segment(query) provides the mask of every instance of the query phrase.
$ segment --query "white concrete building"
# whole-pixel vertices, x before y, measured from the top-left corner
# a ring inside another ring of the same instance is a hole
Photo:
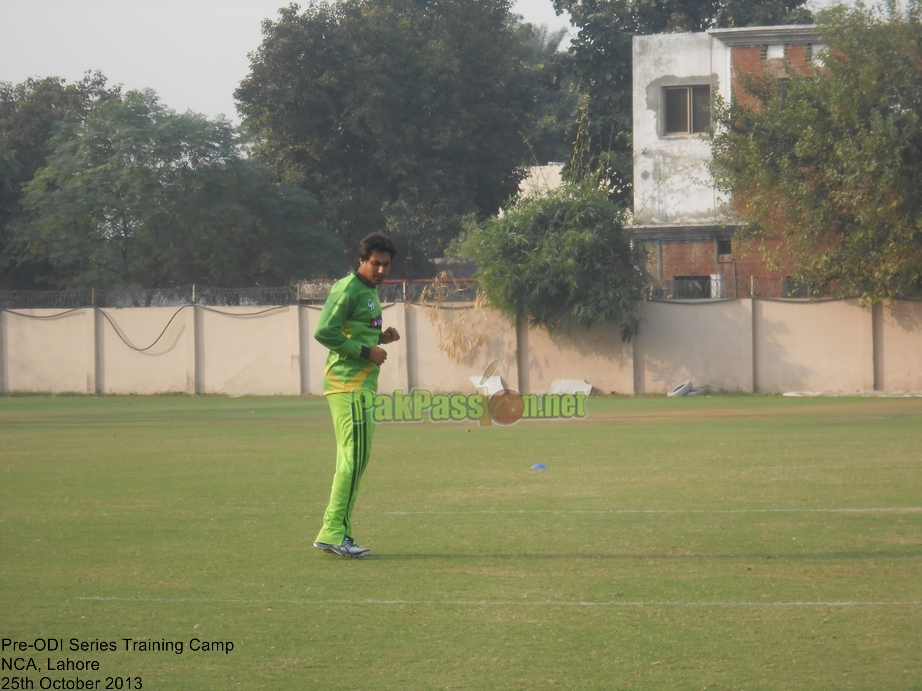
[[[787,68],[806,69],[819,46],[815,25],[721,29],[698,33],[681,33],[635,36],[633,40],[633,124],[634,188],[632,237],[647,246],[650,256],[649,270],[658,280],[722,278],[719,282],[735,287],[729,293],[735,295],[742,267],[750,276],[770,273],[758,263],[758,257],[745,257],[743,268],[734,255],[731,239],[735,230],[730,200],[717,191],[709,170],[711,109],[715,96],[728,102],[734,92],[738,73],[772,73],[783,79]]]

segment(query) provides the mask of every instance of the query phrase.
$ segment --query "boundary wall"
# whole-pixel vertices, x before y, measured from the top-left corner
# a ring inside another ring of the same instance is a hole
[[[642,331],[631,343],[622,343],[618,327],[605,325],[549,335],[545,330],[512,325],[496,312],[469,304],[437,307],[402,303],[384,305],[384,323],[398,328],[402,340],[387,346],[390,355],[379,378],[381,392],[425,388],[434,391],[472,391],[471,376],[479,376],[494,360],[505,385],[525,393],[545,393],[555,379],[583,379],[605,394],[664,393],[684,379],[715,390],[768,393],[800,391],[835,393],[922,393],[922,301],[901,300],[864,307],[856,300],[821,301],[741,299],[737,300],[651,301],[641,305]],[[17,392],[151,394],[158,393],[282,395],[322,394],[322,374],[327,351],[311,337],[320,312],[318,305],[272,307],[186,307],[0,310],[0,393]]]

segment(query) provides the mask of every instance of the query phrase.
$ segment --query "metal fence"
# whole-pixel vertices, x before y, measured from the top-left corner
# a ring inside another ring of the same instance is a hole
[[[123,308],[130,307],[165,307],[189,305],[210,306],[268,306],[324,303],[335,280],[302,282],[291,286],[244,288],[226,288],[192,285],[153,289],[134,289],[106,290],[86,289],[59,291],[0,291],[0,309],[41,309],[45,308],[70,309],[89,307]],[[387,281],[377,289],[382,303],[407,302],[425,303],[454,302],[473,302],[476,297],[476,283],[471,279],[430,279],[411,281]]]
[[[87,289],[60,291],[0,291],[0,308],[15,309],[106,307],[113,308],[136,307],[164,307],[190,305],[213,306],[248,306],[297,304],[298,295],[296,286],[244,288],[223,288],[191,285],[166,288],[105,290]]]
[[[155,289],[129,289],[100,291],[93,289],[57,291],[0,291],[0,309],[19,309],[103,307],[113,308],[134,307],[164,307],[188,305],[213,306],[269,306],[301,304],[323,305],[335,280],[303,281],[293,286],[245,288],[223,288],[192,285]],[[677,278],[648,284],[644,292],[644,299],[663,300],[740,298],[803,298],[824,296],[788,279],[756,277],[740,277],[735,279],[721,275]],[[477,285],[474,279],[445,278],[408,281],[391,279],[377,288],[383,304],[403,302],[426,304],[473,302],[477,296]]]
[[[475,279],[464,279],[447,278],[443,279],[423,279],[410,281],[398,280],[388,280],[378,287],[379,299],[385,304],[400,302],[420,303],[463,302],[473,302],[476,298],[477,288]],[[303,304],[324,304],[334,280],[303,282],[297,285],[298,301]]]
[[[105,291],[99,294],[95,306],[115,308],[155,306],[162,307],[188,305],[211,306],[256,306],[297,304],[297,292],[293,286],[244,288],[225,288],[190,285],[172,288]]]
[[[40,309],[45,308],[62,309],[80,308],[94,304],[93,289],[81,289],[79,290],[53,291],[32,291],[0,290],[0,309]]]
[[[717,274],[710,276],[693,276],[649,283],[644,293],[647,299],[663,300],[740,298],[814,298],[823,297],[824,293],[810,290],[804,285],[787,278],[759,277],[753,276],[735,278]]]

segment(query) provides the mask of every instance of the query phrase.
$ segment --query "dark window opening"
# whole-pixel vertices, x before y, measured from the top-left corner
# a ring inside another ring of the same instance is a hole
[[[784,77],[779,77],[776,82],[776,87],[779,100],[783,105],[787,102],[789,87],[789,80]]]
[[[699,299],[711,297],[711,276],[673,276],[673,297],[676,299]]]
[[[790,275],[782,278],[782,297],[791,298],[805,298],[809,297],[808,287],[805,284],[795,281]]]
[[[732,255],[732,240],[728,239],[717,239],[717,251],[718,255]]]
[[[669,87],[663,90],[664,118],[664,134],[699,133],[705,132],[710,124],[710,86],[705,86]]]

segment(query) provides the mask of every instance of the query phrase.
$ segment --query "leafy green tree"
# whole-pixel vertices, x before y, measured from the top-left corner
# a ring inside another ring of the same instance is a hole
[[[559,49],[568,32],[566,28],[550,31],[546,25],[535,25],[528,23],[518,23],[515,27],[515,35],[521,46],[523,63],[538,76],[543,87],[539,92],[537,107],[531,126],[526,130],[527,142],[530,150],[528,163],[532,165],[544,165],[549,162],[567,162],[571,157],[576,116],[579,108],[581,95],[571,74],[570,57]]]
[[[572,24],[579,29],[571,44],[570,53],[575,77],[586,97],[581,110],[571,176],[577,177],[589,171],[606,170],[613,198],[627,203],[632,195],[632,37],[637,34],[688,31],[702,31],[712,28],[798,23],[809,23],[812,16],[802,7],[806,0],[554,0],[555,9],[570,12]]]
[[[7,195],[12,193],[16,190],[20,167],[16,159],[15,153],[12,149],[8,141],[4,136],[0,135],[0,195]]]
[[[195,282],[213,285],[279,285],[298,278],[335,273],[341,268],[342,244],[320,228],[320,209],[314,198],[304,191],[275,185],[268,171],[241,157],[233,129],[225,119],[212,121],[191,113],[179,115],[161,105],[152,91],[128,93],[98,105],[83,121],[65,123],[51,141],[46,164],[24,188],[23,212],[14,227],[13,249],[20,255],[45,261],[54,269],[48,280],[61,287],[161,287]]]
[[[563,185],[546,194],[524,197],[501,215],[468,227],[460,247],[461,253],[477,261],[478,287],[490,304],[515,321],[524,320],[552,331],[574,323],[587,328],[598,322],[622,323],[622,337],[628,341],[639,329],[639,320],[635,312],[644,282],[643,275],[635,266],[631,245],[623,230],[625,211],[613,203],[600,185],[587,180],[579,184]]]
[[[892,1],[886,10],[839,6],[820,15],[820,34],[830,48],[820,56],[822,65],[809,74],[791,74],[781,89],[773,78],[751,79],[744,85],[757,99],[756,105],[728,104],[720,110],[713,150],[713,169],[719,185],[731,193],[743,225],[739,231],[741,238],[781,243],[770,256],[793,263],[794,277],[819,292],[861,296],[869,301],[903,295],[922,295],[922,38],[922,1],[909,0],[905,13]]]
[[[460,231],[462,217],[472,213],[481,219],[495,212],[516,189],[530,158],[526,138],[541,87],[539,75],[525,63],[509,12],[510,0],[345,0],[334,3],[312,3],[301,13],[296,5],[281,10],[280,19],[263,23],[264,42],[251,56],[251,71],[234,94],[253,153],[271,167],[281,179],[311,191],[321,200],[328,226],[352,247],[367,232],[383,229],[433,257]]]
[[[119,95],[119,88],[106,88],[106,77],[98,73],[86,74],[82,80],[69,84],[57,77],[30,79],[16,85],[0,81],[0,286],[9,289],[43,287],[39,275],[49,273],[49,266],[43,262],[22,261],[22,257],[15,258],[10,254],[11,225],[18,213],[23,186],[45,162],[49,151],[48,143],[53,133],[62,123],[80,120],[97,104]]]

